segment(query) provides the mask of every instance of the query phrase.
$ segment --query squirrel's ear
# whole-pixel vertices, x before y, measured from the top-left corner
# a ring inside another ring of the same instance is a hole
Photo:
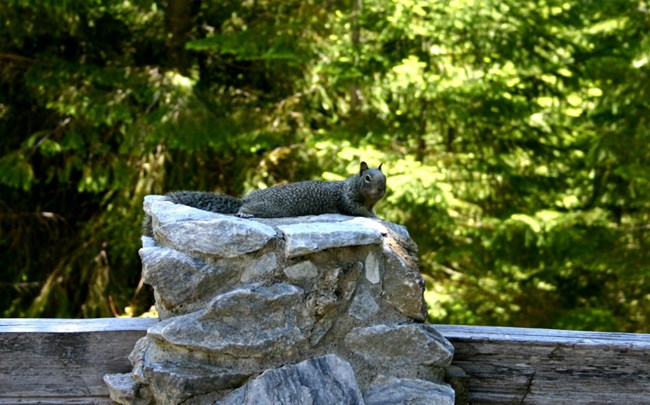
[[[383,164],[383,162],[379,165],[378,170],[380,170],[380,172]]]
[[[364,171],[368,170],[368,166],[366,162],[364,161],[362,161],[360,167],[360,176]]]

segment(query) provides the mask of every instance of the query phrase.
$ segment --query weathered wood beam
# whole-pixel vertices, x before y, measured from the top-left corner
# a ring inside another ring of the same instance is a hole
[[[516,328],[437,325],[438,330],[452,342],[456,349],[454,364],[463,368],[470,377],[469,388],[469,397],[472,403],[571,404],[650,404],[650,335],[622,333],[608,333]]]
[[[456,349],[454,364],[463,368],[470,377],[469,397],[473,404],[494,403],[524,403],[536,404],[559,403],[584,404],[589,403],[650,404],[650,335],[565,331],[538,329],[437,325],[438,330],[453,343]],[[100,319],[82,320],[60,319],[0,319],[0,404],[109,404],[108,392],[102,380],[103,374],[129,372],[132,368],[127,357],[136,342],[156,320],[149,319]]]
[[[75,320],[67,319],[0,319],[0,404],[109,404],[108,391],[102,379],[104,374],[129,372],[132,367],[127,357],[136,342],[156,320],[150,319],[108,319]]]

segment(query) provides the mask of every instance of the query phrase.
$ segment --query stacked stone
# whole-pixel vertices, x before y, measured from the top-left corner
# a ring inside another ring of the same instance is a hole
[[[452,362],[453,346],[425,321],[427,308],[423,298],[423,281],[417,270],[417,248],[404,227],[376,219],[331,215],[275,219],[244,219],[204,211],[168,202],[164,196],[145,197],[145,213],[151,217],[154,237],[143,237],[142,257],[144,282],[152,286],[161,322],[150,328],[131,353],[132,373],[105,376],[113,400],[123,404],[396,404],[403,403],[454,404],[454,390],[443,382],[446,367]]]

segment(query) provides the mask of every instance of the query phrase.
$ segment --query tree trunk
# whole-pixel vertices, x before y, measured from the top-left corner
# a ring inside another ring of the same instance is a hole
[[[192,0],[168,0],[166,12],[166,22],[169,35],[167,41],[169,67],[177,69],[182,75],[187,75],[191,66],[190,56],[184,46],[190,38],[190,34],[192,29]]]

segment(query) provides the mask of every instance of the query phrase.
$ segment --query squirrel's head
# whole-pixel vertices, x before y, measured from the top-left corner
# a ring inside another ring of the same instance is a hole
[[[381,170],[383,163],[377,168],[369,168],[366,162],[361,162],[359,175],[360,179],[360,190],[364,197],[365,202],[370,204],[372,206],[383,197],[386,191],[386,177]]]

